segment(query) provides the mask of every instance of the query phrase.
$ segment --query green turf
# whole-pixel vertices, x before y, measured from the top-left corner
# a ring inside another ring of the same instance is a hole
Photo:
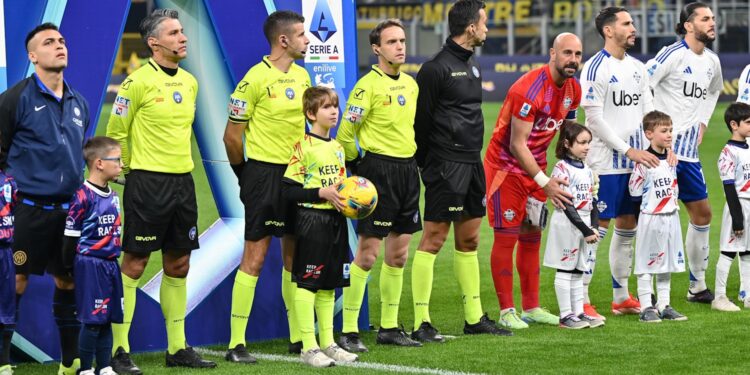
[[[462,335],[463,317],[459,290],[452,271],[452,235],[444,251],[437,257],[431,307],[432,322],[444,333],[458,336],[445,344],[432,344],[422,348],[398,348],[375,346],[374,333],[363,333],[364,342],[372,351],[361,356],[362,362],[370,362],[468,372],[501,373],[687,373],[700,372],[723,373],[746,373],[745,357],[750,328],[747,323],[750,318],[750,310],[734,313],[712,312],[709,306],[689,304],[684,299],[688,283],[686,272],[673,277],[672,305],[690,318],[687,322],[666,322],[656,325],[646,325],[638,322],[636,316],[612,317],[607,308],[611,300],[611,289],[607,252],[610,236],[600,245],[597,268],[591,287],[591,300],[608,319],[605,328],[572,332],[553,327],[532,326],[529,330],[517,331],[514,337],[467,337]],[[713,286],[723,195],[719,182],[716,161],[729,133],[721,120],[727,104],[720,104],[715,112],[701,148],[701,157],[713,207],[711,238],[712,253],[707,274],[708,285]],[[265,360],[255,366],[239,366],[226,363],[219,357],[210,357],[219,362],[219,369],[214,371],[183,371],[163,368],[163,353],[135,355],[135,360],[148,374],[237,373],[289,373],[312,372],[310,368],[297,364]],[[498,307],[490,274],[489,258],[492,242],[492,230],[483,221],[479,252],[483,305],[493,319],[497,319]],[[202,229],[216,215],[214,207],[208,212],[210,197],[204,176],[197,169],[196,182],[198,189]],[[554,271],[543,267],[541,281],[541,302],[554,313],[558,312],[553,285]],[[410,330],[413,318],[409,261],[405,275],[400,321]],[[251,344],[251,351],[273,354],[285,354],[286,340],[275,340]],[[485,141],[489,140],[500,105],[496,102],[483,105],[486,123]],[[24,364],[16,370],[20,374],[41,374],[53,372],[52,364],[45,366]],[[738,289],[737,269],[735,264],[730,275],[728,290],[730,297],[735,296]],[[378,298],[373,296],[370,300],[371,322],[377,326],[380,311]],[[369,295],[378,297],[379,263],[373,270]],[[339,367],[320,371],[328,373],[362,373],[374,371]],[[420,235],[412,239],[410,256],[414,254]],[[631,291],[635,291],[635,279],[631,278]],[[686,224],[685,210],[681,214]],[[223,347],[211,348],[223,352]],[[518,291],[515,300],[520,303]]]

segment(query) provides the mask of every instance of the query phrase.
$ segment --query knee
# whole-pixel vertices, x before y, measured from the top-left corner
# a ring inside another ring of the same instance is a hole
[[[28,279],[27,275],[18,274],[15,276],[16,288],[16,293],[18,294],[22,294],[24,293],[27,286],[28,280]]]
[[[189,256],[185,256],[168,262],[165,262],[164,267],[164,273],[168,276],[176,278],[183,278],[187,277],[190,268],[189,261]]]
[[[148,261],[148,257],[135,257],[126,255],[123,259],[121,266],[121,270],[124,274],[133,279],[139,279],[142,275],[147,265]]]
[[[355,264],[362,269],[368,271],[372,268],[377,258],[377,251],[372,251],[372,249],[366,249],[362,248],[364,249],[360,249],[355,258]]]
[[[403,268],[407,262],[408,256],[408,249],[405,249],[405,251],[394,252],[387,257],[387,264],[392,267],[399,268]]]
[[[424,232],[424,237],[423,237],[420,250],[426,251],[434,254],[438,252],[442,247],[445,242],[447,237],[447,233],[439,230],[430,230]]]
[[[456,239],[456,249],[466,251],[473,251],[477,250],[479,242],[479,234],[477,233],[472,235],[464,237],[465,238]]]
[[[68,276],[54,276],[54,282],[57,289],[67,290],[71,290],[74,289],[75,283],[74,285],[74,280],[72,277]]]

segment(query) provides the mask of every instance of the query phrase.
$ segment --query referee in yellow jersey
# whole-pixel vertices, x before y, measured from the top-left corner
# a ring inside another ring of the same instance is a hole
[[[389,19],[380,23],[370,32],[369,39],[374,53],[378,58],[378,64],[357,82],[350,94],[337,137],[345,150],[346,157],[353,173],[367,178],[372,181],[378,190],[379,202],[373,214],[357,223],[357,232],[359,236],[358,249],[350,271],[350,286],[344,290],[343,332],[338,345],[350,352],[367,352],[358,335],[358,317],[370,271],[379,254],[381,244],[385,237],[385,256],[380,275],[381,320],[376,343],[403,346],[422,346],[415,338],[424,341],[442,341],[442,337],[432,331],[410,337],[398,327],[398,312],[402,290],[404,266],[408,257],[408,247],[412,234],[422,229],[419,208],[420,187],[419,174],[414,156],[416,149],[414,123],[418,91],[418,85],[412,77],[399,71],[405,60],[405,28],[399,19]],[[362,156],[357,150],[355,136],[359,143]]]
[[[271,52],[247,72],[230,97],[229,112],[224,138],[228,159],[240,183],[240,196],[245,208],[245,238],[243,254],[233,287],[230,324],[231,334],[229,348],[225,357],[229,362],[255,363],[256,359],[247,352],[245,339],[247,323],[250,313],[257,283],[272,236],[282,237],[281,243],[284,268],[282,272],[282,296],[287,309],[290,334],[290,353],[300,353],[302,348],[301,338],[293,308],[296,286],[292,281],[291,271],[295,245],[293,234],[294,205],[287,202],[281,195],[283,177],[292,154],[294,144],[306,134],[302,100],[305,89],[311,86],[308,72],[293,61],[304,57],[309,41],[305,35],[302,15],[289,11],[277,11],[268,16],[263,26],[264,33],[271,47]]]
[[[107,127],[107,135],[121,143],[123,168],[127,181],[124,193],[124,209],[125,223],[123,245],[124,255],[121,266],[124,291],[124,324],[113,324],[114,338],[112,368],[119,374],[141,374],[140,369],[130,360],[128,334],[135,307],[137,286],[152,252],[162,250],[164,272],[160,289],[160,302],[165,319],[168,344],[165,365],[198,368],[216,367],[214,362],[204,360],[186,344],[184,325],[186,310],[186,279],[191,251],[198,248],[196,196],[191,172],[194,166],[191,155],[191,136],[198,90],[196,78],[177,65],[187,56],[186,38],[176,10],[157,9],[140,23],[141,37],[152,53],[152,58],[147,63],[128,76],[119,89]]]

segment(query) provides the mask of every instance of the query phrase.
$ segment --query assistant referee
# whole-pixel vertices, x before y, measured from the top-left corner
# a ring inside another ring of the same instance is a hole
[[[204,360],[191,348],[187,346],[184,328],[187,298],[186,282],[191,251],[198,248],[197,207],[193,180],[191,174],[194,166],[191,154],[191,138],[198,88],[196,79],[177,64],[187,56],[186,38],[176,10],[157,9],[140,23],[141,37],[152,53],[152,58],[143,66],[128,76],[119,89],[107,127],[107,135],[121,143],[123,168],[127,181],[124,193],[125,224],[123,242],[124,255],[121,266],[124,296],[124,324],[113,324],[114,341],[112,367],[119,374],[141,374],[140,369],[130,360],[128,334],[135,307],[137,286],[152,252],[162,250],[164,272],[160,289],[160,301],[166,324],[168,347],[165,365],[197,368],[216,367],[214,362]]]

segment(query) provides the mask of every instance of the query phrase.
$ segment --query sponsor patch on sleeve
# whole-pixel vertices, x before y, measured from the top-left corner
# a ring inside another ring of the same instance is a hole
[[[230,98],[228,109],[229,115],[230,117],[241,118],[245,116],[247,107],[247,102],[236,98]]]
[[[345,119],[350,122],[356,124],[360,123],[365,112],[364,108],[352,105],[348,105],[345,117]]]
[[[528,103],[524,103],[521,108],[519,112],[519,117],[527,117],[531,109],[531,105]]]
[[[129,108],[130,100],[126,98],[121,96],[117,96],[114,101],[112,109],[112,114],[122,117],[127,117]]]

